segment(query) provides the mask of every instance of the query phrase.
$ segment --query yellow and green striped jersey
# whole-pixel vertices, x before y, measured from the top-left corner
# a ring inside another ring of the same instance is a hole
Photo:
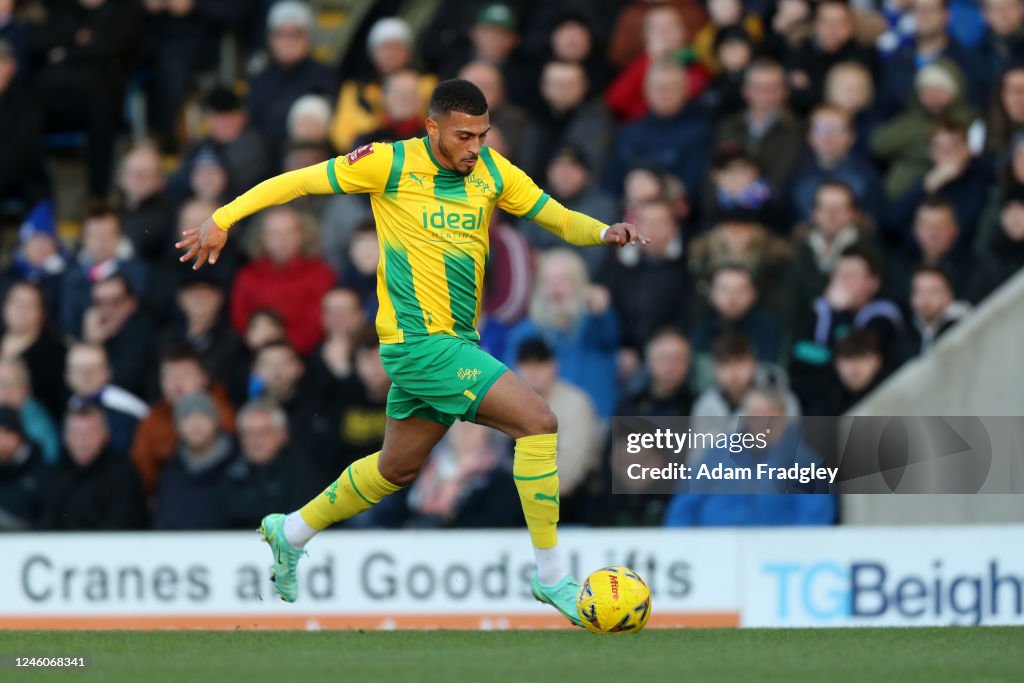
[[[389,143],[373,143],[326,162],[267,180],[216,212],[212,219],[224,229],[259,209],[303,195],[325,193],[369,193],[381,249],[377,287],[379,306],[376,325],[382,344],[401,343],[412,336],[443,333],[478,342],[476,325],[481,306],[484,271],[489,252],[488,225],[496,206],[512,214],[530,219],[577,244],[602,244],[603,223],[567,210],[542,191],[525,173],[496,152],[484,146],[471,175],[463,177],[441,166],[433,155],[427,137]]]

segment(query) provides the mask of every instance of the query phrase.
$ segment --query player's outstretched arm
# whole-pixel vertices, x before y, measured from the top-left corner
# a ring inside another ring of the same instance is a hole
[[[262,182],[219,209],[201,225],[183,232],[183,239],[175,245],[177,249],[186,251],[179,260],[185,262],[196,259],[192,269],[200,269],[206,262],[214,265],[227,239],[227,230],[240,220],[267,207],[282,204],[304,195],[335,193],[329,178],[328,167],[330,161],[279,175]]]
[[[572,244],[580,246],[593,246],[606,245],[624,246],[628,244],[638,244],[645,245],[649,242],[648,238],[640,234],[636,227],[629,223],[616,223],[610,226],[579,212],[569,210],[553,199],[548,199],[532,218],[535,222]]]

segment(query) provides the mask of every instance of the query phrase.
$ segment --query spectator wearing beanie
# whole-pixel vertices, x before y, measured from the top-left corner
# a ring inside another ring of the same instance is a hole
[[[153,527],[157,529],[198,530],[215,528],[215,508],[218,502],[217,493],[225,478],[225,472],[236,452],[229,436],[220,429],[218,408],[208,393],[199,392],[178,400],[174,406],[175,426],[180,442],[173,456],[166,464],[161,472],[157,492],[157,508],[153,518]]]

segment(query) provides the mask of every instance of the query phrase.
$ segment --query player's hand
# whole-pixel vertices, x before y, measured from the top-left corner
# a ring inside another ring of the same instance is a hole
[[[650,239],[640,234],[635,226],[629,223],[617,223],[610,226],[606,232],[604,238],[606,243],[610,245],[623,246],[627,244],[639,244],[644,245],[648,244]]]
[[[187,251],[179,260],[184,263],[196,258],[193,269],[198,270],[207,262],[211,265],[215,264],[227,240],[227,232],[223,230],[213,221],[211,216],[198,227],[183,231],[183,239],[175,244],[175,248]]]

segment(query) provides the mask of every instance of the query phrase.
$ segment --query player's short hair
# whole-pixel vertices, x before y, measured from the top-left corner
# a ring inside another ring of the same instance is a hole
[[[856,329],[836,343],[835,358],[856,358],[871,355],[881,355],[881,348],[877,334],[871,329]]]
[[[716,338],[712,345],[712,356],[715,363],[725,363],[741,359],[754,358],[753,349],[748,336],[735,332],[726,332]]]
[[[487,101],[482,91],[474,84],[467,80],[455,78],[447,80],[438,84],[434,90],[429,103],[429,114],[431,118],[448,115],[453,112],[463,113],[472,116],[482,116],[488,112]]]

